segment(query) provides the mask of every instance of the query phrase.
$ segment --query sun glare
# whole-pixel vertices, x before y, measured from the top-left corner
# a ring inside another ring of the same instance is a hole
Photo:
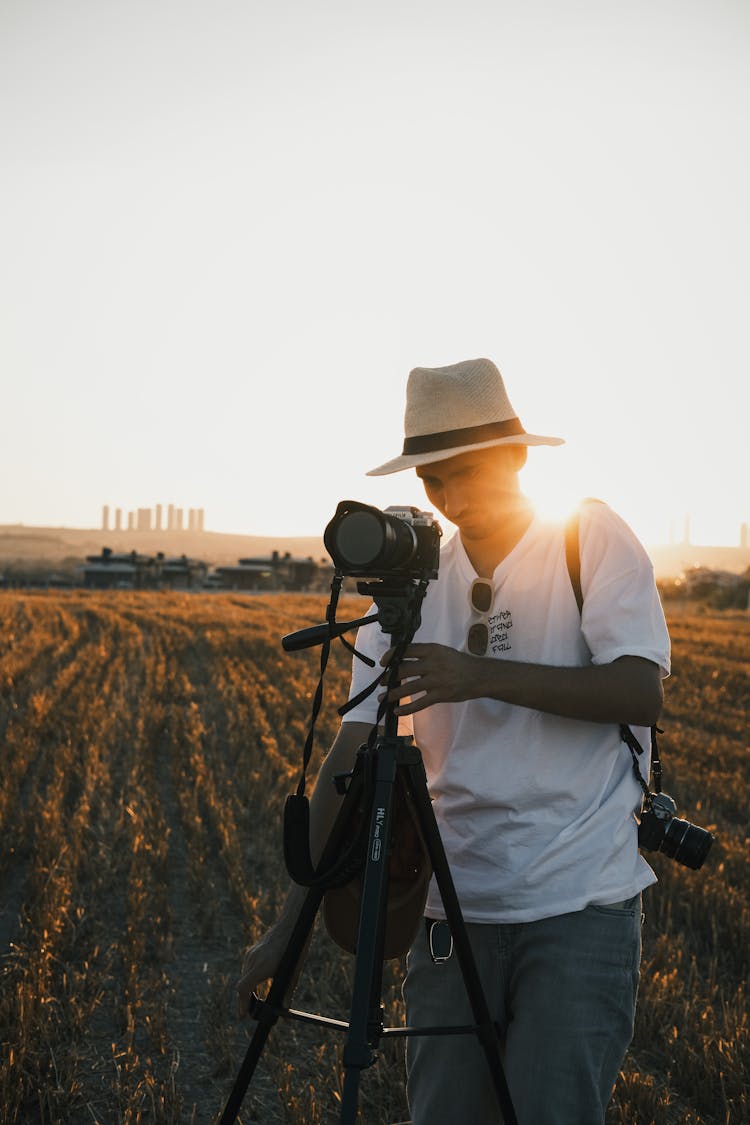
[[[554,480],[550,480],[543,490],[539,489],[530,490],[526,493],[533,506],[536,516],[544,522],[563,523],[572,515],[577,506],[577,499],[571,497],[569,490],[561,488],[556,489]]]

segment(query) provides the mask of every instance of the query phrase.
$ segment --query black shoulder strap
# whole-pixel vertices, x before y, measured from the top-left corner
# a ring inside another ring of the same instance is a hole
[[[567,567],[579,612],[582,613],[583,607],[583,596],[581,580],[580,538],[579,533],[580,512],[583,504],[598,503],[603,502],[591,497],[585,499],[566,523],[565,530],[565,550]]]
[[[579,519],[580,513],[577,509],[574,514],[568,521],[565,528],[565,544],[566,562],[569,575],[579,612],[581,615],[583,608],[583,597],[580,572]]]

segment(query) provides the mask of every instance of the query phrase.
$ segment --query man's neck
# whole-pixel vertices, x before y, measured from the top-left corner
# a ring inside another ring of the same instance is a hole
[[[463,547],[478,576],[491,579],[497,566],[507,557],[524,535],[533,520],[533,510],[528,504],[506,512],[498,519],[497,530],[491,535],[479,538],[467,538],[460,532]]]

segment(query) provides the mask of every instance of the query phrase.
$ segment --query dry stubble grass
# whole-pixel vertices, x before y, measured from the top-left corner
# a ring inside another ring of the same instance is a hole
[[[215,1122],[247,1042],[247,1032],[234,1019],[233,985],[243,948],[274,918],[285,890],[279,822],[283,800],[296,781],[317,673],[317,652],[285,657],[277,641],[285,631],[321,620],[325,600],[301,596],[243,598],[83,593],[0,595],[0,734],[4,743],[0,794],[3,972],[0,999],[2,1121],[12,1123]],[[664,719],[666,781],[680,801],[680,814],[720,834],[706,868],[696,874],[655,857],[661,883],[647,894],[641,997],[634,1045],[614,1094],[608,1124],[734,1125],[750,1119],[746,980],[750,945],[750,883],[747,872],[748,796],[746,726],[749,621],[741,615],[702,615],[673,621],[674,667]],[[325,1123],[337,1120],[341,1040],[330,1033],[283,1024],[274,1031],[242,1111],[242,1121]],[[351,959],[317,935],[294,1004],[346,1018],[350,989]],[[377,1125],[405,1119],[400,1045],[389,1043],[361,1086],[362,1119]],[[319,724],[318,759],[336,728],[335,705],[345,694],[350,658],[340,649],[327,674],[327,707]],[[400,962],[386,966],[386,1021],[400,1023]],[[360,602],[342,606],[356,616]]]

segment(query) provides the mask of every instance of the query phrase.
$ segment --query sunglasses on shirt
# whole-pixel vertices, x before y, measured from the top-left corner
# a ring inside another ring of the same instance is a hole
[[[486,654],[489,641],[489,634],[488,615],[493,601],[493,585],[488,579],[476,578],[472,584],[470,591],[470,602],[472,610],[476,613],[480,614],[483,619],[470,625],[467,636],[467,649],[472,655],[481,656]]]

